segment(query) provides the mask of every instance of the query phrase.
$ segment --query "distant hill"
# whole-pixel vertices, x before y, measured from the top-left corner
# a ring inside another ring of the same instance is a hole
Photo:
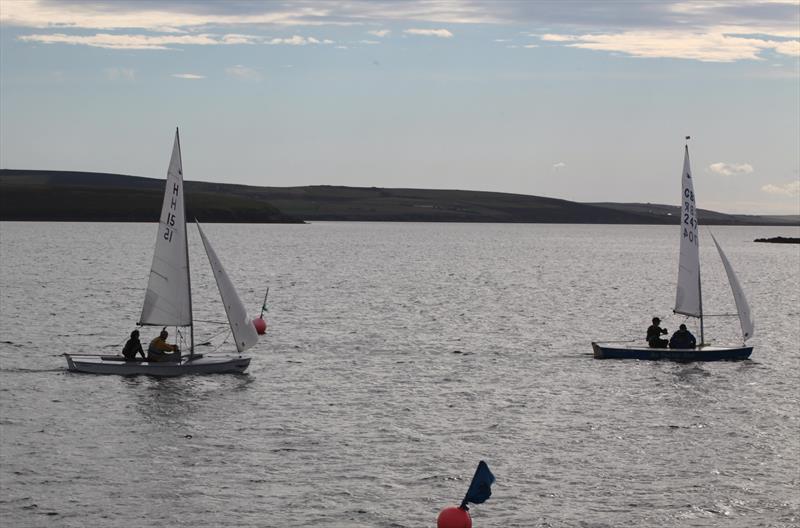
[[[564,200],[525,195],[479,191],[367,188],[334,186],[266,187],[186,181],[187,217],[209,222],[288,222],[334,220],[363,221],[566,223],[677,224],[679,212],[677,207],[653,204],[580,203]],[[56,171],[0,170],[0,220],[84,221],[155,221],[159,213],[164,180],[114,174]],[[734,215],[699,210],[699,220],[707,224],[746,225],[800,225],[800,217],[785,217]]]
[[[698,220],[702,223],[708,225],[800,225],[800,215],[757,215],[727,214],[698,208]],[[644,203],[594,203],[594,205],[620,210],[675,218],[680,214],[680,206]],[[674,219],[667,223],[675,223]]]
[[[155,222],[160,216],[165,180],[114,174],[56,171],[0,170],[0,220],[47,221],[88,221]],[[216,185],[193,182],[185,182],[186,214],[188,219],[197,218],[208,222],[253,223],[302,223],[301,219],[284,213],[263,199]]]

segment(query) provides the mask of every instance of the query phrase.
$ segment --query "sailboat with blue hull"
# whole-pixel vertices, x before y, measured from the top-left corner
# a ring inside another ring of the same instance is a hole
[[[682,176],[681,201],[680,247],[679,266],[674,313],[699,319],[700,344],[693,348],[653,348],[646,345],[638,345],[634,344],[621,346],[611,342],[591,342],[595,359],[619,359],[668,360],[686,362],[699,361],[743,360],[750,358],[753,348],[745,343],[753,335],[754,325],[749,305],[736,275],[728,259],[716,239],[711,235],[724,267],[733,293],[742,332],[742,344],[738,346],[715,346],[705,343],[700,268],[697,211],[687,143],[686,148]]]
[[[188,235],[185,215],[183,175],[179,136],[177,129],[174,142],[166,183],[151,269],[139,322],[141,326],[189,328],[189,353],[169,361],[152,361],[126,360],[124,356],[72,353],[65,354],[69,371],[97,374],[176,376],[188,374],[243,373],[249,365],[251,359],[241,354],[258,342],[258,334],[221,262],[198,222],[197,227],[220,293],[238,354],[223,356],[196,354],[194,348],[194,332],[188,250]]]

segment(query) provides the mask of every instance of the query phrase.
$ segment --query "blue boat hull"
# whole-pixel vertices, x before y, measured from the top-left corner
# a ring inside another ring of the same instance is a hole
[[[593,342],[592,346],[595,359],[627,359],[650,360],[663,360],[681,362],[710,361],[735,361],[748,359],[753,350],[753,346],[731,347],[706,346],[690,349],[683,349],[655,348],[631,346],[616,346]]]

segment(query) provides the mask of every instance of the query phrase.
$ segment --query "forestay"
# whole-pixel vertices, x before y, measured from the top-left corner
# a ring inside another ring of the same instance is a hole
[[[676,298],[674,312],[690,316],[701,317],[702,311],[700,285],[700,273],[698,227],[693,186],[688,149],[688,144],[686,147],[682,178],[680,251]]]
[[[754,329],[754,324],[749,305],[736,275],[728,259],[713,234],[711,235],[720,256],[731,287],[742,331],[743,339],[745,341],[753,335]]]
[[[177,130],[167,176],[165,192],[149,280],[139,324],[144,325],[173,326],[190,326],[192,322],[189,270],[185,216],[182,167],[179,138]]]
[[[258,343],[258,335],[231,281],[198,222],[197,226],[223,302],[238,352],[242,352]]]

